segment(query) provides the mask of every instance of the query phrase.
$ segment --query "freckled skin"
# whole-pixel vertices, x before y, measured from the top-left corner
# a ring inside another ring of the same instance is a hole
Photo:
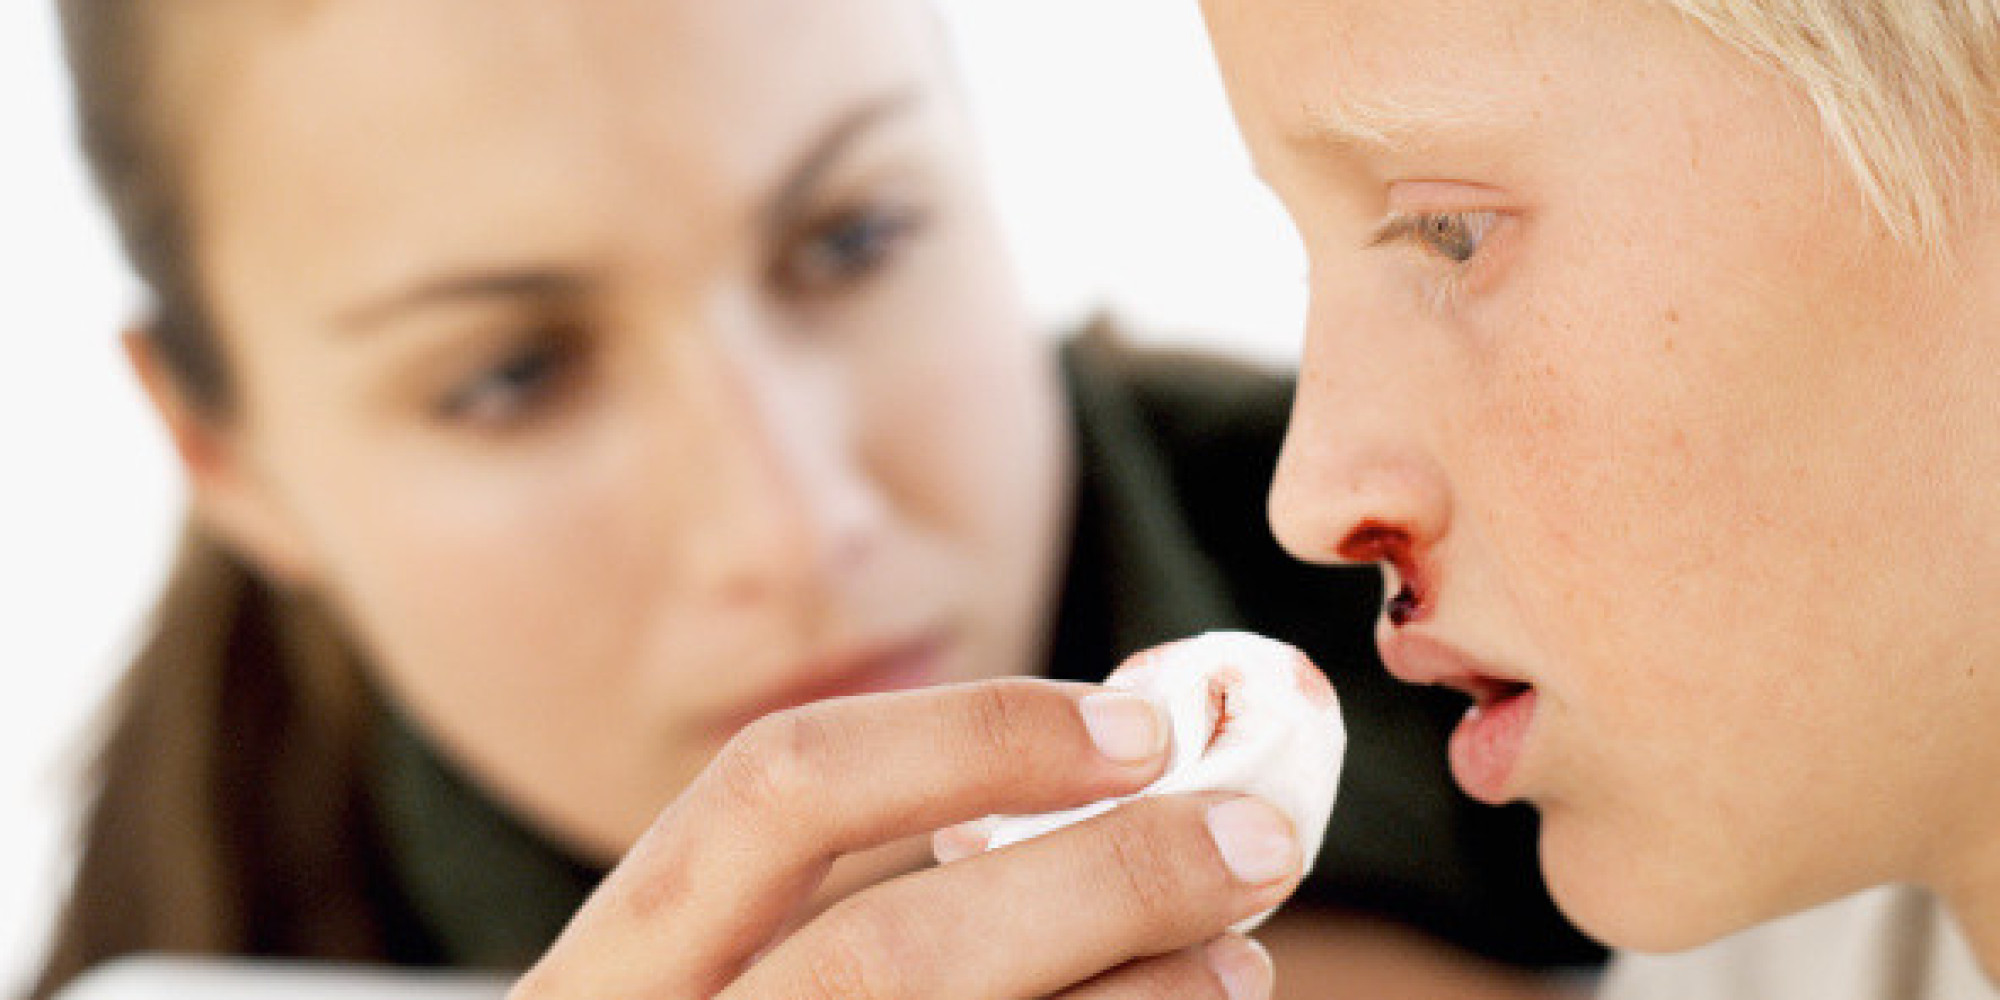
[[[1559,903],[1586,928],[1616,945],[1679,948],[1881,881],[1908,880],[1939,888],[2000,957],[2000,829],[2000,742],[1990,738],[2000,681],[1970,666],[2000,661],[2000,488],[2000,221],[1988,200],[1961,209],[1948,260],[1921,257],[1887,239],[1797,87],[1657,4],[1589,0],[1205,0],[1204,9],[1236,115],[1258,169],[1288,208],[1312,260],[1312,291],[1298,401],[1269,507],[1278,537],[1301,559],[1389,562],[1404,586],[1389,603],[1390,623],[1445,641],[1536,685],[1537,713],[1509,790],[1542,811],[1542,860]],[[1473,211],[1498,220],[1464,269],[1417,242],[1370,245],[1386,212]],[[1332,102],[1441,112],[1389,148],[1303,139],[1331,117],[1307,109]]]

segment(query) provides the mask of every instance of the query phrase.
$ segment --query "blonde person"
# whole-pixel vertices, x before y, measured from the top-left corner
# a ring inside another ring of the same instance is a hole
[[[1206,0],[1205,12],[1255,168],[1285,202],[1311,254],[1312,302],[1298,401],[1272,496],[1273,525],[1290,551],[1313,562],[1379,562],[1393,594],[1377,633],[1390,670],[1406,681],[1460,688],[1478,701],[1451,741],[1456,779],[1477,799],[1530,802],[1540,810],[1542,864],[1559,906],[1605,942],[1650,953],[1686,950],[1802,910],[1831,906],[1679,960],[1632,961],[1609,980],[1612,997],[1993,997],[2000,963],[2000,401],[1999,4],[1976,0]]]
[[[930,868],[928,830],[993,812],[1050,809],[1137,788],[1160,767],[1159,722],[1129,701],[1083,700],[1089,686],[1012,678],[1097,679],[1126,652],[1206,628],[1253,627],[1302,643],[1340,684],[1353,737],[1341,810],[1319,870],[1270,937],[1298,989],[1327,995],[1520,998],[1545,989],[1523,970],[1595,955],[1552,910],[1533,869],[1531,814],[1477,808],[1450,790],[1441,750],[1454,705],[1389,683],[1371,657],[1374,574],[1298,566],[1270,538],[1261,513],[1291,391],[1287,381],[1202,362],[1132,355],[1099,329],[1056,351],[1030,328],[972,166],[968,131],[929,10],[915,0],[347,0],[68,0],[62,5],[89,153],[156,306],[128,350],[187,468],[195,515],[181,562],[114,712],[73,890],[39,994],[118,954],[164,951],[534,970],[520,996],[799,996],[1262,996],[1272,987],[1266,958],[1224,928],[1294,890],[1292,832],[1257,802],[1216,797],[1156,801],[1007,852]],[[620,857],[626,858],[551,951],[558,932]]]

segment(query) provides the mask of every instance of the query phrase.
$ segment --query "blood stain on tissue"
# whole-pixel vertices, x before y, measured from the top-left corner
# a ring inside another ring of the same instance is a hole
[[[1303,654],[1294,657],[1295,684],[1297,688],[1315,707],[1323,708],[1331,707],[1335,702],[1335,693],[1328,679]]]
[[[1233,667],[1225,667],[1212,674],[1208,680],[1208,715],[1210,719],[1210,736],[1204,752],[1213,749],[1235,717],[1230,710],[1230,696],[1234,689],[1240,687],[1244,679],[1241,671]]]

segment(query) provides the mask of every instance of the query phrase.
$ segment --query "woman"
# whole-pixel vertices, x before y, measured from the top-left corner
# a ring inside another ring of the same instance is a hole
[[[1866,908],[1878,937],[1864,952],[1853,934],[1780,959],[1775,936],[1730,951],[1719,979],[1757,996],[1944,995],[1949,980],[1983,996],[2000,970],[2000,745],[1991,727],[2000,700],[2000,241],[1995,162],[2000,93],[2000,8],[1989,0],[1561,2],[1207,0],[1206,15],[1256,167],[1286,203],[1311,251],[1313,304],[1299,400],[1271,503],[1286,548],[1311,561],[1382,563],[1394,596],[1377,632],[1389,669],[1405,680],[1459,688],[1477,699],[1450,746],[1455,777],[1475,798],[1537,805],[1544,870],[1564,911],[1604,941],[1646,951],[1676,951],[1882,883],[1912,884],[1944,907],[1986,975],[1933,965],[1931,903]],[[1658,995],[1704,995],[1687,981]]]
[[[1340,676],[1354,738],[1342,823],[1308,899],[1373,915],[1298,951],[1368,989],[1371,968],[1435,995],[1523,995],[1533,986],[1373,922],[1384,916],[1521,964],[1589,954],[1541,905],[1521,816],[1461,809],[1429,763],[1442,706],[1378,683],[1348,636],[1364,633],[1373,582],[1289,567],[1258,525],[1287,387],[1209,366],[1136,361],[1087,336],[1056,361],[1030,333],[966,152],[970,144],[925,8],[908,0],[538,3],[151,4],[72,0],[64,8],[90,151],[158,311],[127,343],[191,476],[196,526],[155,635],[124,693],[74,894],[42,992],[102,958],[138,949],[349,958],[520,969],[536,963],[520,995],[807,995],[889,975],[921,995],[1117,994],[1166,982],[1197,996],[1267,992],[1268,961],[1223,928],[1291,892],[1300,866],[1287,829],[1255,801],[1165,800],[1011,851],[924,872],[926,831],[988,813],[1045,809],[1136,789],[1159,767],[1158,722],[1141,705],[1011,676],[1096,677],[1123,653],[1191,631],[1237,623],[1301,640]],[[627,858],[553,950],[549,944],[613,860]],[[885,698],[822,699],[984,680]]]

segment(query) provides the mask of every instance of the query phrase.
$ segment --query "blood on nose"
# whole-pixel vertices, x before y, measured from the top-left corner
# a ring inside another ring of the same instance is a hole
[[[1387,614],[1392,625],[1400,628],[1415,619],[1420,608],[1418,599],[1413,589],[1406,584],[1387,604]]]
[[[1424,611],[1426,591],[1414,554],[1414,545],[1406,530],[1377,522],[1368,522],[1355,529],[1340,546],[1338,551],[1341,558],[1353,562],[1387,563],[1394,568],[1401,583],[1400,590],[1387,601],[1386,612],[1392,625],[1401,627],[1416,620]]]

